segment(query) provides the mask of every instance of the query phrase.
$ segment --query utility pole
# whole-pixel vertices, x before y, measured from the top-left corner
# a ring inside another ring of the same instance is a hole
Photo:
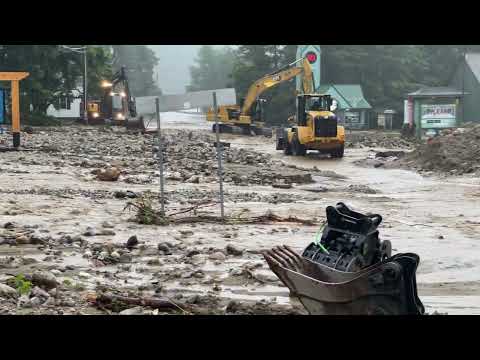
[[[85,124],[89,125],[88,124],[88,118],[87,95],[87,85],[88,87],[87,78],[87,45],[80,47],[74,48],[63,45],[60,45],[60,49],[62,49],[70,51],[79,54],[83,54],[84,69],[83,74],[83,100],[84,104],[83,108],[84,112],[83,116]]]
[[[87,96],[87,51],[87,47],[86,44],[83,51],[84,55],[84,86],[83,84],[84,92],[84,121],[87,126],[88,124],[88,115]]]
[[[463,47],[463,51],[462,68],[462,102],[461,100],[462,108],[462,124],[465,123],[465,69],[467,65],[466,62],[466,47]]]
[[[160,104],[159,99],[157,96],[155,100],[156,110],[157,129],[158,145],[158,153],[157,151],[159,162],[159,167],[160,189],[160,195],[161,211],[161,215],[165,217],[164,200],[164,185],[163,162],[163,149],[161,135],[160,111]]]
[[[220,203],[221,217],[224,221],[224,204],[223,181],[222,157],[222,145],[220,141],[219,130],[220,127],[218,121],[218,112],[216,92],[213,92],[213,105],[215,122],[216,142],[217,153],[218,165],[218,173],[220,192]]]

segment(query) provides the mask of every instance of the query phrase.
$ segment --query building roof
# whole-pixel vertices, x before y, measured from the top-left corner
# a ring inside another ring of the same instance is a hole
[[[464,94],[462,91],[452,87],[425,87],[413,92],[408,94],[408,96],[417,97],[460,97]]]
[[[480,82],[480,53],[468,53],[465,55],[465,59],[467,64],[475,76],[478,82]]]
[[[371,109],[371,106],[364,97],[361,85],[357,84],[325,84],[318,87],[318,92],[330,94],[333,97],[339,102],[340,108],[347,109],[345,108],[367,109]]]

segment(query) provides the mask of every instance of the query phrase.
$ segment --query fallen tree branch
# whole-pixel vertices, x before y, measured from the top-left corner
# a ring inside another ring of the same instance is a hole
[[[94,301],[97,306],[105,308],[108,306],[128,305],[145,306],[161,310],[171,310],[175,309],[187,313],[189,313],[182,308],[176,304],[168,298],[130,297],[123,296],[110,293],[101,293],[96,296]]]
[[[311,226],[317,225],[315,221],[308,219],[301,219],[294,216],[282,217],[274,214],[270,211],[263,215],[247,217],[243,217],[241,213],[236,216],[226,216],[224,219],[218,216],[205,214],[195,214],[201,208],[209,207],[219,204],[216,202],[200,203],[180,211],[166,215],[154,209],[150,200],[142,196],[134,202],[128,202],[124,210],[136,209],[136,215],[135,220],[141,224],[149,224],[164,225],[173,224],[196,223],[213,223],[236,224],[259,224],[283,222],[298,223]],[[195,216],[184,216],[178,217],[178,215],[190,213],[194,212]]]

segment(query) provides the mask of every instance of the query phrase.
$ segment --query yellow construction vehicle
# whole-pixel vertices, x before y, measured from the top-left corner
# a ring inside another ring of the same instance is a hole
[[[334,101],[330,95],[310,93],[308,94],[301,94],[297,96],[297,114],[289,118],[289,122],[294,124],[290,128],[277,130],[276,150],[283,150],[285,155],[304,156],[308,150],[316,150],[322,153],[329,153],[332,157],[341,158],[344,154],[345,132],[344,127],[338,125],[338,121],[336,115],[331,111],[335,108]]]
[[[310,81],[313,79],[310,65],[307,59],[300,59],[272,73],[266,75],[251,85],[244,100],[241,105],[229,105],[219,106],[217,116],[220,132],[232,132],[234,127],[240,127],[243,133],[249,135],[252,131],[256,134],[262,133],[265,122],[264,106],[265,100],[260,98],[261,94],[268,89],[294,78],[303,72],[305,81]],[[215,122],[214,108],[210,108],[207,114],[207,121]],[[303,67],[293,66],[300,61],[303,61]],[[217,130],[214,123],[212,128],[214,132]]]
[[[121,125],[131,128],[138,128],[143,129],[144,125],[142,116],[138,117],[135,98],[132,96],[126,72],[126,68],[122,66],[119,71],[115,73],[110,81],[103,81],[101,85],[103,89],[102,99],[98,100],[87,100],[87,113],[89,124],[93,124],[109,122],[114,124]],[[83,119],[83,103],[82,101],[80,115]]]
[[[344,127],[338,125],[338,120],[336,116],[333,112],[336,106],[335,101],[330,95],[314,93],[314,87],[313,78],[309,63],[308,62],[303,66],[309,69],[303,73],[302,85],[304,93],[297,95],[297,114],[288,118],[288,122],[292,124],[291,128],[277,130],[276,139],[276,150],[283,150],[285,155],[305,156],[308,150],[316,150],[322,153],[329,153],[332,157],[341,158],[344,154],[345,132]]]

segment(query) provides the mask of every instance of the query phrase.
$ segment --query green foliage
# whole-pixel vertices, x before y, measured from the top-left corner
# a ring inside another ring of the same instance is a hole
[[[126,66],[127,71],[131,93],[135,96],[161,95],[161,92],[156,83],[154,77],[154,70],[159,61],[152,49],[145,45],[112,45],[113,53],[113,69],[117,72],[122,66]]]
[[[98,46],[89,46],[87,54],[87,74],[88,78],[87,87],[87,95],[89,99],[98,98],[102,96],[104,91],[100,86],[103,80],[112,78],[112,56],[109,48]]]
[[[18,291],[20,295],[28,294],[31,290],[32,286],[32,284],[30,281],[26,280],[23,274],[19,274],[14,278],[16,291],[17,290]]]
[[[480,45],[473,45],[464,47],[456,45],[321,45],[322,53],[321,82],[339,84],[361,84],[366,98],[374,107],[380,110],[388,108],[403,112],[403,100],[406,94],[423,86],[447,86],[461,58],[464,51],[480,51]],[[235,61],[232,71],[233,84],[240,98],[245,96],[249,86],[262,76],[295,60],[297,45],[241,45],[234,51]],[[267,121],[271,124],[284,124],[289,115],[295,112],[295,82],[292,81],[269,90],[261,96],[267,100]]]
[[[133,202],[129,202],[125,208],[126,209],[136,209],[136,214],[135,219],[137,223],[148,225],[157,224],[162,220],[160,215],[153,207],[153,203],[152,199],[153,197],[151,193],[147,191],[147,192]]]
[[[236,51],[235,62],[232,73],[233,82],[239,99],[244,98],[251,84],[263,76],[288,64],[295,60],[295,56],[296,46],[276,45],[240,45]],[[295,112],[295,79],[290,81],[282,84],[269,90],[262,94],[262,98],[267,99],[266,108],[266,119],[269,124],[279,124],[286,121],[287,118]]]
[[[204,45],[199,50],[195,61],[195,65],[190,67],[191,85],[187,87],[186,91],[195,91],[219,89],[231,86],[231,80],[230,75],[232,71],[234,55],[233,50],[228,47],[217,49],[209,45]]]
[[[82,79],[84,72],[83,55],[62,49],[59,45],[0,45],[0,71],[25,71],[30,73],[29,77],[20,82],[22,115],[30,112],[30,107],[36,112],[45,114],[48,106],[56,101],[59,96],[74,98],[73,90],[81,90]],[[110,54],[105,48],[97,46],[89,46],[87,55],[88,63],[88,76],[89,90],[94,94],[100,92],[98,79],[108,75],[110,68],[109,60]]]

